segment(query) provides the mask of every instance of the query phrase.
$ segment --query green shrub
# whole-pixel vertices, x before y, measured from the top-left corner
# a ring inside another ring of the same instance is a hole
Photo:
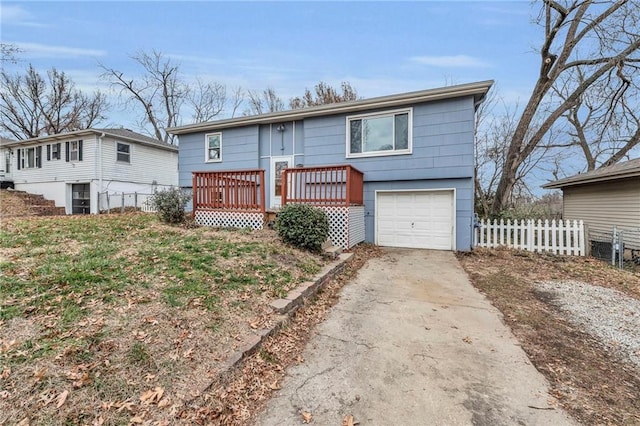
[[[163,222],[170,224],[177,224],[185,222],[185,210],[186,204],[191,200],[191,195],[178,188],[169,189],[158,191],[151,197],[151,203],[157,212]]]
[[[276,220],[276,229],[278,234],[282,240],[295,246],[304,249],[312,251],[320,251],[322,245],[327,239],[329,232],[329,225],[327,217],[323,210],[304,204],[289,204],[282,208],[278,214]]]

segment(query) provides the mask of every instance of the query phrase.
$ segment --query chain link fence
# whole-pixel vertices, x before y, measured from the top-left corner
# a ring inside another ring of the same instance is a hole
[[[102,213],[106,213],[123,212],[131,210],[139,210],[145,212],[155,212],[150,199],[153,194],[135,192],[131,193],[119,192],[102,192],[98,194],[98,210]]]
[[[596,230],[589,230],[590,255],[594,257],[610,263],[615,266],[621,269],[628,269],[636,271],[640,271],[640,228],[620,228],[614,226],[610,231]]]

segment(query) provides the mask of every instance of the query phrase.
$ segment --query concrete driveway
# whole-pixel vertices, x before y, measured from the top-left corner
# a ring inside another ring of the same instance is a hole
[[[574,424],[567,414],[555,406],[547,391],[548,383],[532,365],[507,327],[501,322],[499,312],[472,286],[452,252],[399,249],[387,249],[384,257],[370,260],[353,281],[343,288],[340,300],[317,330],[303,354],[304,362],[289,369],[281,389],[259,417],[257,423],[266,426],[302,424],[301,412],[311,413],[313,425],[341,425],[344,417],[351,414],[360,425],[452,425],[463,424],[486,425],[555,425]]]

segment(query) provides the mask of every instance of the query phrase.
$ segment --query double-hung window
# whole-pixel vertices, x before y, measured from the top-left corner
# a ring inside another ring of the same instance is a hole
[[[116,144],[117,161],[119,162],[123,162],[130,163],[130,146],[131,145],[118,142]]]
[[[412,153],[412,108],[373,114],[351,116],[347,117],[347,157],[358,157],[407,154]]]
[[[61,143],[55,143],[53,144],[48,144],[47,147],[47,159],[48,161],[55,160],[60,160],[61,158]]]
[[[218,162],[222,161],[222,133],[214,133],[212,134],[207,134],[205,137],[205,162]]]
[[[21,148],[17,150],[18,160],[18,169],[41,168],[42,166],[42,146],[37,147]]]
[[[83,160],[83,140],[77,141],[71,141],[65,143],[66,152],[66,156],[65,158],[67,162],[74,162]]]

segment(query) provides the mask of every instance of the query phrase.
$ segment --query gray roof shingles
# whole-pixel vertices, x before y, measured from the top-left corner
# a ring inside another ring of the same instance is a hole
[[[551,189],[562,188],[568,186],[607,181],[616,179],[640,176],[640,158],[638,158],[598,169],[550,182],[544,185],[543,188]]]

